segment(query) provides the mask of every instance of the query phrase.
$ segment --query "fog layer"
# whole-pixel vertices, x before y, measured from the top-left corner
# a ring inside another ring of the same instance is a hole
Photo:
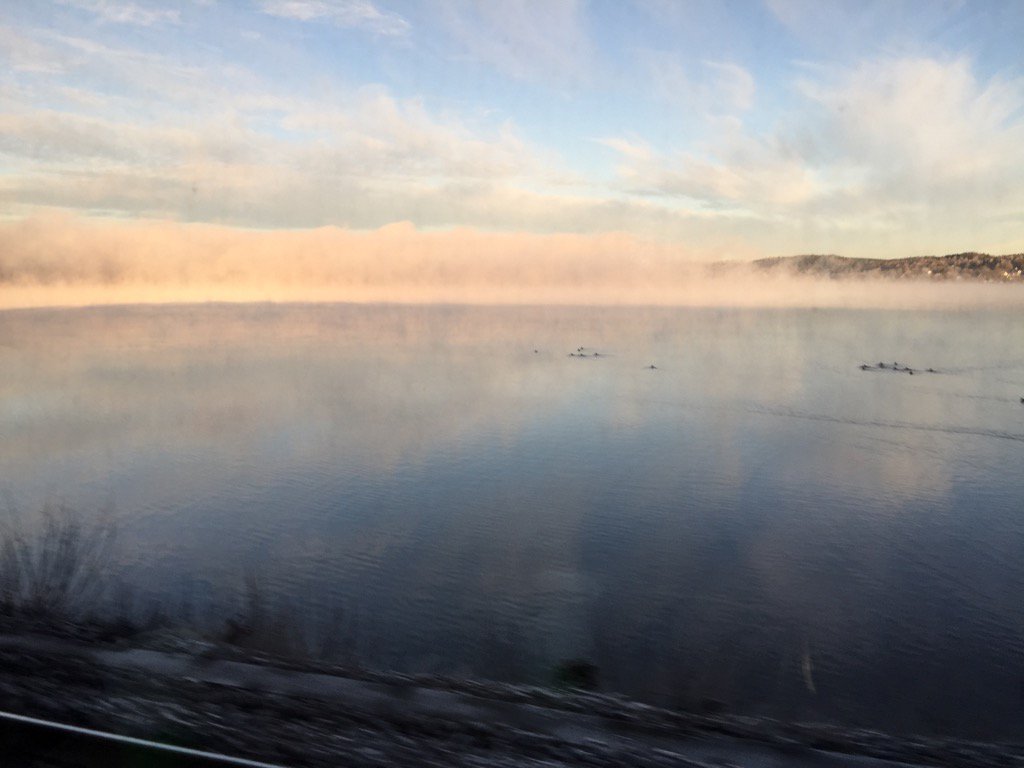
[[[701,252],[621,233],[591,235],[502,233],[471,229],[423,231],[404,221],[374,230],[351,230],[329,227],[307,230],[251,230],[212,225],[169,222],[130,222],[49,214],[0,223],[0,308],[127,303],[212,301],[328,301],[428,303],[629,304],[716,306],[938,306],[1021,305],[1020,286],[821,280],[764,274],[740,268],[712,276],[697,256]]]

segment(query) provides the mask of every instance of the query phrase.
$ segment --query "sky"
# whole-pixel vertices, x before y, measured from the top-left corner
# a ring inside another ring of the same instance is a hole
[[[357,242],[393,244],[396,229],[406,234],[400,269],[430,268],[436,252],[521,248],[529,272],[570,253],[580,271],[614,244],[624,270],[647,260],[707,261],[811,253],[883,258],[963,252],[1018,253],[1024,242],[1024,2],[756,0],[729,2],[698,0],[187,0],[163,4],[130,0],[0,0],[0,227],[8,282],[59,279],[83,269],[98,280],[160,269],[145,261],[147,231],[198,242],[254,243],[253,233],[267,233],[279,248],[261,263],[290,259],[287,232],[304,242],[320,237],[319,257]]]

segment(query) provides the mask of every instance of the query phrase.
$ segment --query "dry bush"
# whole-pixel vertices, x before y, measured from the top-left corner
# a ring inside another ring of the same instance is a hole
[[[232,617],[227,619],[218,639],[232,645],[248,650],[282,657],[305,658],[353,663],[357,628],[340,604],[318,609],[312,606],[295,604],[283,599],[273,599],[264,577],[247,568],[244,578],[244,591]]]
[[[17,615],[75,620],[96,611],[109,587],[109,566],[117,530],[109,513],[101,514],[95,522],[83,523],[80,515],[62,505],[46,504],[39,513],[38,525],[26,530],[12,510],[0,525],[0,612],[8,616]]]

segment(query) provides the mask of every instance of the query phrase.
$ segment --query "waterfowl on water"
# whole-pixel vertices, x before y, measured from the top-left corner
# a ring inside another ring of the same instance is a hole
[[[656,370],[656,366],[653,364],[652,364],[648,366],[648,369],[652,370]],[[1021,399],[1024,400],[1024,398]]]

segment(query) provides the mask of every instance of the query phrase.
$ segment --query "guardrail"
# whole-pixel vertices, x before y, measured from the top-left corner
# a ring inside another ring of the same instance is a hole
[[[238,766],[242,768],[286,768],[286,766],[183,747],[26,716],[0,710],[0,758],[4,765],[17,765],[19,760],[30,756],[16,754],[19,749],[45,751],[48,756],[55,753],[59,761],[61,752],[66,752],[68,765],[99,765],[115,767],[120,764],[131,765],[152,765],[157,758],[172,759],[175,766],[193,766],[197,768],[219,768],[223,766]],[[119,753],[122,760],[115,762],[111,759],[111,752]],[[32,739],[38,740],[33,746]]]

